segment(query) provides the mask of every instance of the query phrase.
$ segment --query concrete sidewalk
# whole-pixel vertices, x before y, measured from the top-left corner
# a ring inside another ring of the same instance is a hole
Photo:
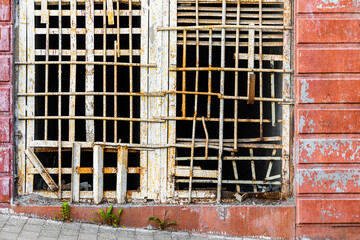
[[[251,239],[249,238],[237,238],[206,234],[200,234],[184,232],[174,232],[142,229],[126,228],[115,228],[108,226],[101,226],[94,224],[73,222],[71,223],[65,223],[58,221],[48,220],[36,218],[32,218],[19,216],[5,215],[0,214],[0,239],[19,240],[112,240],[110,239],[127,240],[137,239],[140,240],[166,240],[195,239],[199,240],[204,239]]]

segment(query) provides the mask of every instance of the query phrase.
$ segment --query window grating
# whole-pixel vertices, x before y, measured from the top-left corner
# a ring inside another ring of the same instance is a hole
[[[20,195],[32,193],[59,199],[70,199],[75,202],[124,202],[153,200],[162,203],[223,200],[244,193],[287,195],[289,191],[290,77],[290,1],[285,1],[195,0],[146,1],[110,0],[20,0],[19,12],[18,95],[17,103],[18,159],[18,190]]]

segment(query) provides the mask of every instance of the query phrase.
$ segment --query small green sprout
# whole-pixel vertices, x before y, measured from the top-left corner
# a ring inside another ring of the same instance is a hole
[[[165,213],[164,217],[162,221],[158,218],[154,216],[149,217],[147,220],[148,221],[154,222],[154,223],[158,224],[158,228],[159,230],[163,230],[167,227],[171,225],[177,225],[177,222],[172,222],[166,223],[166,218],[167,212],[170,210],[166,210]]]
[[[99,222],[103,224],[106,224],[111,226],[118,227],[120,223],[120,216],[122,212],[122,209],[119,210],[117,215],[112,214],[113,206],[111,205],[108,210],[105,211],[101,209],[99,209],[99,212],[93,211],[92,212],[92,213],[96,213],[98,217],[98,219],[92,218],[90,220]]]
[[[57,212],[55,213],[62,217],[59,218],[59,220],[55,215],[54,220],[56,220],[68,222],[70,222],[74,220],[70,219],[70,207],[68,202],[63,202],[61,208],[61,212]]]

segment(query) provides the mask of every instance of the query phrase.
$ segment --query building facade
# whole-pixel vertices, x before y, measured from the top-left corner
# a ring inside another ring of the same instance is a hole
[[[132,1],[116,0],[20,0],[16,2],[4,1],[0,4],[1,37],[0,42],[1,65],[0,76],[0,201],[4,210],[49,217],[57,206],[23,205],[16,200],[32,194],[61,201],[82,202],[82,207],[74,207],[75,218],[88,221],[90,209],[101,203],[117,204],[124,207],[130,217],[123,221],[125,225],[139,227],[147,225],[146,218],[167,208],[179,224],[176,228],[241,236],[263,236],[288,239],[298,237],[342,239],[354,237],[359,231],[358,188],[360,177],[358,166],[358,136],[360,129],[357,123],[359,97],[358,74],[360,70],[357,59],[360,3],[356,1],[310,1],[174,0],[168,1],[136,0]]]

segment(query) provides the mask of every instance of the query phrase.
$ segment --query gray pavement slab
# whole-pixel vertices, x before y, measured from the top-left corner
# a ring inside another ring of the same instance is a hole
[[[220,235],[206,234],[193,233],[177,231],[162,231],[150,229],[130,228],[115,227],[103,225],[100,226],[95,224],[75,222],[63,222],[45,219],[27,217],[10,215],[0,214],[0,240],[113,240],[184,240],[197,240],[214,239],[225,240],[244,239],[246,238],[233,238]],[[245,239],[250,240],[250,238]]]

